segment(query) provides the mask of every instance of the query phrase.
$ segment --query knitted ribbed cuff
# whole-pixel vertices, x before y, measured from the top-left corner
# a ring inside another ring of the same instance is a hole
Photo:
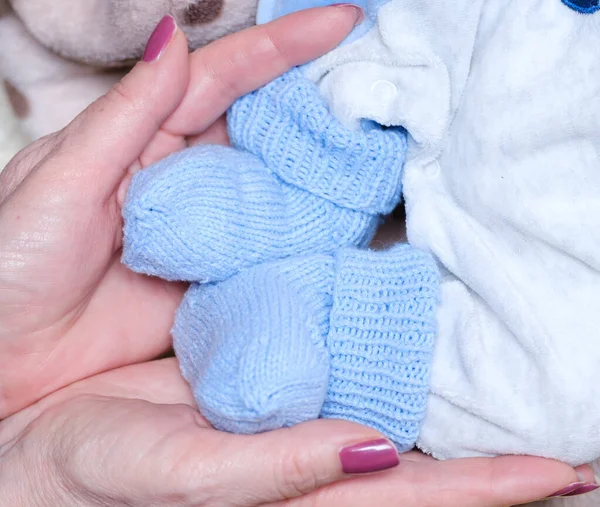
[[[330,376],[327,398],[322,410],[322,417],[351,420],[377,429],[397,444],[400,453],[414,448],[425,413],[429,386],[429,374],[436,332],[436,311],[439,294],[439,273],[432,256],[403,244],[384,253],[343,250],[339,255],[327,347],[331,355]]]
[[[400,201],[402,189],[402,176],[407,143],[406,130],[399,128],[387,129],[367,121],[360,130],[354,131],[344,127],[333,116],[315,84],[307,78],[302,70],[295,68],[263,88],[238,100],[228,115],[230,140],[234,146],[248,151],[262,158],[270,169],[283,180],[343,207],[372,214],[389,214]]]

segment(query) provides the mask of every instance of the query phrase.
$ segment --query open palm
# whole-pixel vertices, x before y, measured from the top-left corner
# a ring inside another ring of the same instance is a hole
[[[255,436],[230,435],[213,430],[193,407],[191,394],[180,375],[174,358],[114,370],[68,386],[0,423],[0,483],[3,493],[0,505],[8,498],[8,505],[59,505],[63,506],[122,505],[145,507],[151,505],[203,506],[207,505],[251,507],[294,498],[326,484],[344,478],[337,452],[344,444],[380,437],[373,430],[342,422],[314,422],[290,430]],[[39,501],[31,501],[28,491],[36,491]],[[43,471],[37,474],[30,473],[31,469]]]

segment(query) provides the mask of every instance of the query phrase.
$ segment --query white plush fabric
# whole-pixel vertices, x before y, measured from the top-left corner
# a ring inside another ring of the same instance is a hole
[[[568,8],[559,0],[392,0],[381,8],[377,27],[360,40],[343,46],[313,64],[310,71],[338,116],[351,126],[363,118],[406,127],[413,138],[404,180],[409,241],[437,256],[444,277],[440,324],[429,408],[418,445],[438,458],[502,454],[530,454],[557,458],[576,465],[600,457],[600,50],[600,13],[585,16]]]

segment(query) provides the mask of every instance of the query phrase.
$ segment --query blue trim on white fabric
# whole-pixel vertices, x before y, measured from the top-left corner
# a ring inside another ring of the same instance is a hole
[[[565,5],[574,10],[583,14],[591,14],[596,12],[600,10],[600,0],[561,0]]]

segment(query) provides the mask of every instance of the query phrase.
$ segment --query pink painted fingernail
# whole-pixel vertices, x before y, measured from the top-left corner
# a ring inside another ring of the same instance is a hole
[[[587,494],[597,490],[600,488],[600,486],[595,484],[586,484],[575,490],[575,491],[565,494],[561,495],[567,497],[573,496],[577,496]]]
[[[549,496],[548,498],[551,498],[558,497],[566,495],[575,491],[583,486],[587,485],[586,484],[585,482],[576,482],[570,484],[564,488]]]
[[[395,447],[386,439],[372,440],[374,441],[365,442],[344,448],[340,453],[340,459],[344,473],[349,474],[366,474],[385,470],[396,467],[399,463],[398,453]]]
[[[172,39],[177,27],[175,20],[172,16],[167,15],[159,22],[148,41],[142,58],[144,62],[152,62],[157,60],[161,55]]]
[[[332,4],[332,6],[343,8],[351,8],[355,10],[356,12],[356,19],[355,24],[357,25],[363,22],[365,18],[365,14],[362,8],[356,5],[349,3],[339,3],[335,4]]]

